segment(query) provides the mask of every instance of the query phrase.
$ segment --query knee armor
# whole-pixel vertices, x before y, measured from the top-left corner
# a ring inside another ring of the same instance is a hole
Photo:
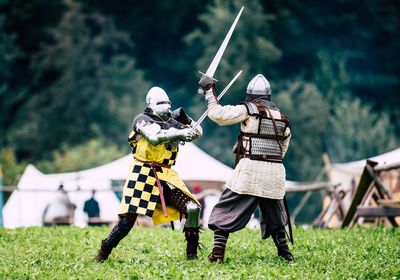
[[[185,227],[188,228],[198,228],[200,225],[200,213],[201,207],[195,203],[191,201],[187,204],[186,205],[186,220]]]

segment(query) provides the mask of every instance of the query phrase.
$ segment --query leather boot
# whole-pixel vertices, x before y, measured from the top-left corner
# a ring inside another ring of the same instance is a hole
[[[222,264],[224,261],[224,253],[225,249],[220,247],[214,247],[212,251],[208,256],[209,263],[210,262],[214,262]]]
[[[183,230],[185,234],[185,236],[187,243],[186,251],[187,259],[190,260],[197,259],[197,250],[199,246],[199,236],[200,228],[184,228]]]
[[[111,245],[106,243],[106,239],[103,239],[101,243],[101,247],[98,253],[95,258],[95,261],[98,262],[102,262],[108,259],[109,254],[110,255],[113,248]]]
[[[272,233],[273,240],[278,251],[278,255],[280,256],[290,263],[294,261],[294,258],[292,254],[289,249],[286,239],[286,237],[285,230],[283,229],[276,232]]]
[[[102,262],[108,259],[108,257],[111,253],[112,249],[116,247],[119,243],[129,232],[133,226],[138,214],[128,214],[120,217],[118,223],[114,226],[106,239],[102,240],[100,249],[98,253],[95,258],[95,262]]]

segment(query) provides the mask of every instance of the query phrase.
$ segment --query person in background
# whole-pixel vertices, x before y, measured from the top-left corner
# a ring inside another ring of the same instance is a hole
[[[44,211],[43,216],[43,223],[45,226],[62,225],[72,225],[74,216],[74,211],[76,207],[70,200],[64,187],[61,183],[56,194],[52,201],[47,205]]]
[[[229,105],[223,106],[219,104],[215,91],[215,83],[210,77],[203,75],[199,83],[201,87],[200,92],[204,93],[208,108],[208,117],[219,125],[231,125],[240,123],[240,130],[234,150],[236,154],[236,167],[231,177],[226,183],[226,188],[212,211],[209,221],[209,228],[214,231],[214,247],[209,257],[209,261],[223,263],[226,245],[229,234],[244,228],[249,221],[256,207],[260,206],[261,216],[261,228],[262,238],[265,239],[271,236],[277,248],[278,255],[290,262],[294,260],[287,243],[285,227],[288,223],[291,237],[291,230],[287,205],[284,200],[285,192],[285,168],[283,164],[283,159],[289,146],[291,135],[291,130],[288,119],[271,100],[270,82],[261,74],[257,74],[248,84],[245,101],[235,106]]]
[[[94,190],[92,190],[92,194],[91,198],[86,201],[85,200],[83,211],[87,214],[88,218],[88,225],[91,226],[98,226],[102,224],[100,223],[99,222],[100,214],[100,210],[98,201],[95,198],[96,191]]]

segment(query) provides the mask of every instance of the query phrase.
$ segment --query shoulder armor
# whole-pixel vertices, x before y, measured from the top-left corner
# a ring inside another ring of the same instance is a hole
[[[285,121],[286,126],[289,127],[290,127],[290,122],[287,116],[281,112],[280,111],[281,115],[281,119],[284,123]]]
[[[146,123],[154,123],[154,121],[151,117],[143,113],[136,116],[133,121],[132,128],[135,131],[137,131],[137,125],[138,123],[142,123],[144,121]]]
[[[189,125],[191,124],[193,120],[188,116],[182,107],[179,107],[179,108],[173,111],[172,112],[172,118],[184,125]]]
[[[250,102],[246,102],[242,103],[239,103],[245,105],[248,113],[251,117],[252,116],[259,115],[259,111],[257,107],[254,103]]]

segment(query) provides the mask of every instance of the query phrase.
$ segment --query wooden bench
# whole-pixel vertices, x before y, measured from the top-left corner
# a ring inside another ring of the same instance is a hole
[[[386,217],[393,217],[400,216],[400,206],[377,206],[373,207],[369,206],[358,206],[357,209],[357,216],[360,217],[369,217],[373,218]]]

